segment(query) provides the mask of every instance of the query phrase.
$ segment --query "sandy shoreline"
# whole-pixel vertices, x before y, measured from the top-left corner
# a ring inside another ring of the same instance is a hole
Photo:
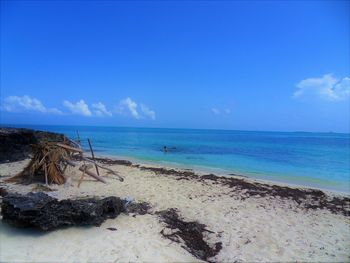
[[[216,168],[211,168],[199,166],[192,166],[167,162],[155,162],[142,160],[135,158],[124,156],[118,156],[107,154],[100,154],[99,156],[100,158],[115,159],[130,161],[131,163],[136,164],[143,166],[156,167],[161,167],[169,169],[184,170],[188,170],[193,171],[198,174],[214,174],[221,177],[231,177],[244,178],[249,181],[264,183],[295,188],[306,189],[314,189],[323,191],[329,194],[341,195],[345,196],[350,195],[350,185],[349,187],[349,191],[342,191],[330,188],[305,184],[283,181],[279,181],[270,179],[262,178],[256,178],[248,174],[243,173],[236,171],[229,171],[224,169]],[[90,152],[85,151],[89,156]]]
[[[89,196],[111,196],[127,197],[138,202],[148,202],[151,206],[152,213],[144,215],[122,215],[114,219],[107,220],[101,227],[80,228],[76,227],[40,234],[27,230],[18,230],[1,223],[0,230],[0,261],[14,261],[57,262],[68,261],[123,262],[127,261],[190,262],[199,260],[176,243],[163,237],[159,232],[167,228],[160,221],[155,212],[175,207],[184,219],[205,224],[210,231],[205,238],[209,244],[222,242],[222,250],[210,260],[218,262],[244,261],[248,262],[265,261],[303,261],[346,262],[350,261],[350,219],[336,203],[325,201],[329,207],[322,207],[312,199],[312,195],[303,196],[303,191],[285,190],[283,186],[275,187],[270,183],[238,177],[236,181],[209,176],[205,177],[187,170],[181,170],[177,173],[158,165],[142,164],[129,165],[124,163],[108,165],[126,179],[121,183],[111,175],[103,174],[109,184],[102,184],[86,178],[78,189],[77,185],[81,173],[76,168],[68,170],[71,177],[68,184],[52,187],[57,191],[49,192],[51,196],[61,199]],[[17,163],[0,164],[1,186],[15,192],[24,193],[32,191],[33,185],[26,186],[3,183],[3,179],[20,171],[27,161],[15,162]],[[343,196],[338,193],[326,192],[327,196],[324,200]],[[60,245],[56,250],[49,249],[53,242]],[[117,227],[117,231],[105,230],[111,226]]]

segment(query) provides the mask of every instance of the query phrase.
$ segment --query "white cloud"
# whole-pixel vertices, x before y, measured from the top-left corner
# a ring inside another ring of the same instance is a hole
[[[331,101],[336,101],[343,100],[349,97],[350,93],[350,77],[345,77],[340,80],[336,78],[331,74],[326,74],[322,77],[318,78],[309,78],[301,81],[296,85],[297,89],[293,95],[296,98],[302,98],[300,97],[310,98],[319,97],[319,98]]]
[[[211,111],[215,114],[220,114],[220,110],[216,108],[212,108]]]
[[[118,109],[118,113],[123,113],[126,111],[132,115],[135,119],[139,119],[140,118],[140,114],[138,113],[137,108],[138,106],[136,102],[134,101],[129,97],[127,97],[127,98],[120,101]]]
[[[155,111],[152,110],[147,107],[147,106],[143,104],[139,105],[141,106],[141,110],[145,116],[149,117],[150,119],[155,120],[156,116],[155,115]]]
[[[88,106],[85,102],[85,101],[81,99],[81,100],[75,103],[76,104],[69,102],[71,101],[65,100],[63,103],[64,106],[68,108],[71,112],[75,114],[87,116],[91,116],[92,115],[91,111],[90,111]]]
[[[109,111],[108,111],[106,107],[103,103],[100,102],[92,104],[92,107],[95,109],[94,112],[97,116],[112,116],[112,113]]]
[[[2,107],[5,111],[12,112],[34,111],[40,112],[43,113],[62,114],[62,112],[56,108],[47,108],[43,105],[41,101],[35,98],[26,95],[24,96],[10,96],[6,98],[5,99]]]
[[[350,95],[350,77],[345,77],[337,83],[334,88],[336,94],[337,94],[339,98],[345,99],[349,97]]]
[[[119,104],[116,109],[117,114],[127,114],[132,116],[133,118],[138,119],[151,118],[149,119],[155,120],[156,116],[155,112],[145,105],[141,103],[140,105],[140,109],[139,110],[138,104],[129,97],[127,97],[119,102]]]

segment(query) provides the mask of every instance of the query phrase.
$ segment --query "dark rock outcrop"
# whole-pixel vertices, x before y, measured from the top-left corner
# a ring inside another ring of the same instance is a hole
[[[3,197],[7,195],[8,193],[9,192],[5,189],[7,188],[0,187],[0,197]]]
[[[124,211],[124,201],[116,197],[109,197],[102,199],[91,198],[85,199],[70,200],[70,199],[58,201],[57,199],[51,197],[44,193],[38,192],[40,193],[30,193],[25,195],[13,194],[9,194],[4,197],[2,202],[1,211],[4,221],[12,225],[19,227],[31,227],[38,228],[45,231],[54,229],[65,226],[75,226],[89,225],[100,226],[107,218],[114,218]]]
[[[0,163],[9,162],[19,161],[29,157],[29,155],[31,152],[31,144],[36,144],[42,141],[60,141],[60,142],[64,140],[64,135],[55,133],[40,131],[36,131],[31,129],[5,128],[0,128]]]

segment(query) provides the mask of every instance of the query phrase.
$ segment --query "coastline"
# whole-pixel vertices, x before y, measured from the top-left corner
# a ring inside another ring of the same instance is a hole
[[[329,188],[318,187],[306,184],[296,183],[283,181],[264,179],[266,178],[256,178],[249,175],[245,173],[241,173],[233,171],[228,171],[224,169],[217,168],[213,168],[202,166],[196,166],[177,163],[162,161],[157,162],[155,161],[148,161],[132,157],[120,155],[106,154],[99,154],[99,158],[106,158],[129,161],[135,164],[152,167],[171,169],[186,170],[190,170],[199,175],[210,174],[214,174],[220,177],[226,177],[243,178],[248,181],[268,184],[294,188],[309,189],[320,190],[329,194],[332,194],[344,196],[350,196],[350,187],[348,192]],[[86,153],[89,154],[88,150]]]
[[[130,128],[112,127],[102,127],[46,126],[31,127],[53,132],[57,132],[76,139],[76,131],[79,130],[84,147],[88,148],[86,138],[93,138],[92,143],[96,154],[108,156],[117,156],[121,158],[139,162],[183,169],[192,169],[217,174],[237,174],[260,180],[297,186],[301,186],[345,193],[350,193],[348,173],[349,167],[348,136],[341,134],[334,135],[313,133],[306,136],[293,132],[287,132],[227,131],[223,132],[218,130],[211,131],[191,130]],[[161,150],[164,144],[177,146],[176,150],[165,153]]]
[[[107,180],[107,185],[85,178],[78,189],[77,184],[82,173],[75,168],[70,168],[71,178],[67,184],[50,186],[54,190],[48,195],[61,199],[72,199],[94,196],[98,197],[117,196],[138,202],[148,202],[151,207],[151,212],[144,215],[124,215],[108,220],[98,228],[91,227],[85,228],[74,227],[37,235],[18,229],[13,229],[3,224],[0,227],[0,240],[4,253],[1,253],[1,261],[60,261],[64,258],[68,261],[147,261],[168,262],[172,261],[191,262],[200,260],[183,248],[184,244],[173,242],[159,233],[172,233],[159,219],[158,212],[168,209],[176,209],[185,221],[195,221],[206,225],[209,232],[205,233],[205,239],[209,244],[222,243],[222,248],[217,255],[211,258],[211,262],[234,261],[311,261],[336,262],[350,260],[350,250],[348,246],[350,239],[349,202],[337,201],[350,197],[330,192],[324,196],[318,189],[310,190],[304,188],[300,189],[284,185],[278,186],[238,176],[221,176],[155,165],[150,165],[117,160],[107,161],[103,158],[98,160],[117,172],[126,179],[120,183],[113,176],[103,172],[102,176]],[[1,186],[12,192],[26,193],[34,190],[36,185],[23,185],[3,183],[3,175],[9,176],[19,171],[27,161],[1,164]],[[53,241],[63,244],[68,241],[69,248],[63,246],[56,252],[43,252]],[[94,255],[89,250],[90,244],[94,244]],[[110,226],[119,229],[114,232],[107,230]],[[14,250],[15,244],[19,244],[21,248]]]

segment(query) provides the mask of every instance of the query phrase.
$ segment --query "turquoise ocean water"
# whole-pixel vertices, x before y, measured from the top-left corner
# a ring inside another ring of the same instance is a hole
[[[345,192],[350,192],[350,135],[337,133],[277,132],[210,130],[176,129],[131,128],[76,126],[24,126],[30,128],[63,133],[72,138],[76,138],[76,131],[78,130],[84,146],[87,147],[86,141],[89,137],[92,141],[97,154],[122,156],[127,158],[167,165],[184,167],[229,174],[235,173],[255,178],[297,184]],[[171,150],[165,153],[161,150],[165,144]]]

